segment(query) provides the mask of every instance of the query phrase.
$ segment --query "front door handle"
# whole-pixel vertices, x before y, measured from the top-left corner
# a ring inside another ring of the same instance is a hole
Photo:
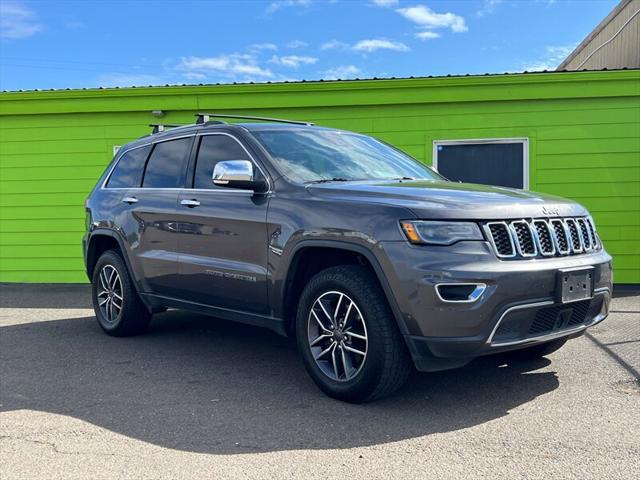
[[[122,199],[122,202],[129,204],[137,203],[139,201],[136,197],[130,196],[131,197],[126,197]]]
[[[192,208],[196,207],[200,205],[200,202],[194,199],[188,200],[189,199],[185,199],[180,201],[181,205],[188,206],[186,207]]]

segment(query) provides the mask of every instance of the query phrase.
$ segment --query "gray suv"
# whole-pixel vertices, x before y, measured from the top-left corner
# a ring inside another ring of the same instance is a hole
[[[172,128],[155,127],[155,132],[122,147],[86,201],[87,230],[83,242],[87,273],[93,284],[93,301],[99,326],[109,335],[122,336],[144,332],[153,313],[178,308],[268,328],[295,337],[305,367],[316,384],[331,397],[353,402],[369,401],[392,392],[404,384],[412,370],[433,371],[459,367],[478,356],[506,352],[524,359],[545,356],[607,317],[612,287],[611,257],[604,250],[588,211],[574,201],[522,190],[452,182],[392,146],[368,136],[304,123],[249,117],[250,123],[229,124],[214,119],[217,115],[199,114],[197,124]]]

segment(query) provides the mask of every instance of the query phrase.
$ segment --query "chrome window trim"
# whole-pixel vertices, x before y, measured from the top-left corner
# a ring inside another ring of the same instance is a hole
[[[509,226],[506,222],[502,221],[493,221],[491,222],[486,222],[483,226],[491,244],[497,257],[502,258],[513,258],[517,255],[516,249],[513,238]],[[494,225],[502,225],[506,228],[509,240],[511,245],[511,249],[513,253],[509,255],[500,254],[497,247],[492,233],[489,226]]]
[[[473,303],[480,299],[488,286],[484,283],[476,283],[472,282],[464,283],[449,282],[447,283],[439,283],[435,285],[435,290],[436,294],[440,301],[447,303]],[[466,300],[447,300],[443,298],[439,290],[440,287],[445,286],[471,286],[471,285],[476,287]]]
[[[509,229],[511,233],[519,255],[526,258],[536,257],[538,253],[537,247],[531,225],[525,219],[513,221],[509,223]],[[530,234],[533,247],[533,253],[524,253],[515,227],[518,224],[525,224]]]
[[[242,148],[265,178],[269,187],[266,192],[261,193],[262,196],[273,192],[270,178],[261,166],[248,151],[239,139],[233,135],[226,132],[198,132],[186,135],[175,136],[168,138],[159,139],[129,148],[125,150],[121,149],[116,160],[109,170],[107,175],[100,188],[101,189],[117,191],[122,190],[130,190],[134,189],[146,191],[176,191],[187,190],[191,192],[199,191],[204,192],[214,192],[224,194],[248,194],[252,195],[256,194],[253,190],[245,189],[227,189],[223,188],[201,189],[186,187],[173,187],[169,188],[155,187],[144,187],[140,186],[134,187],[120,187],[110,188],[106,186],[114,170],[121,159],[126,153],[142,147],[152,146],[158,143],[190,137],[198,137],[212,135],[225,135],[230,137],[240,144]],[[197,151],[196,153],[196,163],[197,161]]]
[[[555,256],[556,252],[556,246],[554,241],[554,237],[553,230],[550,224],[546,220],[542,219],[534,219],[532,222],[532,232],[533,230],[535,240],[537,243],[539,253],[544,256]],[[537,223],[542,223],[546,229],[550,239],[552,251],[546,253],[542,247],[542,242],[538,233],[536,226]]]
[[[557,303],[552,300],[536,302],[514,306],[505,310],[492,330],[486,342],[490,347],[501,347],[527,343],[539,343],[579,332],[593,326],[606,318],[609,313],[599,314],[587,325],[580,325],[574,328],[563,330],[540,336],[534,336],[522,339],[505,342],[493,343],[493,337],[507,314],[513,311],[518,310],[553,305]],[[593,299],[598,295],[610,295],[610,289],[607,287],[602,287],[594,290]]]
[[[165,188],[159,187],[130,187],[128,188],[124,187],[122,188],[113,188],[107,190],[125,190],[148,191],[175,191],[182,192],[180,191],[197,192],[210,192],[214,191],[217,193],[226,194],[230,193],[235,194],[251,195],[256,193],[252,190],[240,189],[219,190],[203,189],[197,189],[178,187]]]
[[[169,141],[192,137],[196,136],[196,133],[192,133],[190,134],[181,135],[177,136],[174,136],[166,138],[160,138],[152,141],[151,144],[163,143]]]
[[[100,189],[117,190],[127,190],[133,188],[144,188],[142,187],[121,187],[111,188],[107,187],[107,183],[118,164],[123,156],[127,153],[136,149],[148,146],[152,146],[158,143],[185,138],[197,136],[193,133],[191,134],[183,135],[166,138],[159,139],[129,148],[124,151],[122,149],[118,152],[118,156],[116,160],[110,169],[108,174],[102,184]],[[158,189],[169,190],[155,187],[146,187],[145,190],[154,188]]]

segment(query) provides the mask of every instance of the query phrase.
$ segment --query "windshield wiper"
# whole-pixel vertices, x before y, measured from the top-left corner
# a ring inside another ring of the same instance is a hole
[[[351,181],[350,179],[335,177],[333,178],[323,179],[308,181],[304,183],[309,184],[316,184],[320,183],[337,182],[342,182]]]

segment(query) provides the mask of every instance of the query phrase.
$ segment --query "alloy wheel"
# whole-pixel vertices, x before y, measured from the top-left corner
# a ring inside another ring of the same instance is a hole
[[[105,265],[100,272],[97,298],[100,311],[103,317],[108,323],[112,324],[116,322],[122,310],[123,304],[123,293],[121,279],[115,267],[111,265]]]
[[[319,296],[312,305],[308,319],[308,340],[312,355],[316,364],[325,375],[335,381],[343,382],[351,380],[360,372],[366,360],[368,344],[367,330],[365,320],[357,304],[347,294],[337,291],[329,291]]]

